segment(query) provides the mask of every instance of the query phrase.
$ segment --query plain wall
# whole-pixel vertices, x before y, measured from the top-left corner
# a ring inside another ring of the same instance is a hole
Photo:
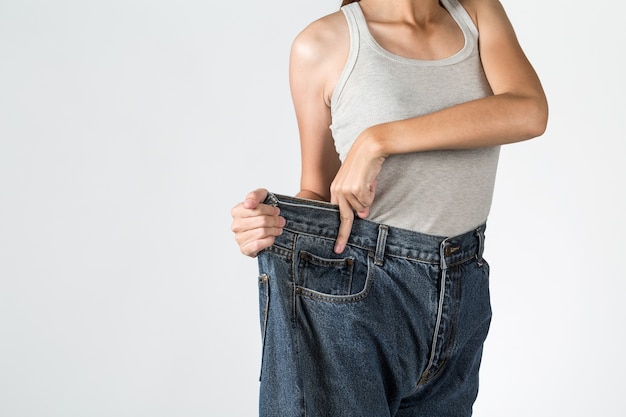
[[[310,22],[338,8],[339,0],[280,0],[248,2],[105,0],[0,1],[0,417],[252,416],[256,414],[260,350],[255,261],[240,254],[230,231],[230,208],[257,186],[290,195],[298,191],[300,158],[297,131],[288,85],[288,54],[293,37]],[[623,416],[625,290],[623,262],[624,241],[625,69],[621,56],[626,39],[618,2],[507,0],[503,1],[525,51],[542,79],[552,109],[548,129],[542,138],[503,147],[488,230],[486,256],[490,263],[494,318],[483,361],[480,392],[474,414],[482,417]]]

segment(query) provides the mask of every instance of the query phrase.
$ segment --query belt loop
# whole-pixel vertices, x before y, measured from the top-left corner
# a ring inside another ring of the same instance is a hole
[[[478,240],[478,247],[476,256],[477,260],[478,266],[482,266],[483,264],[484,241],[484,233],[483,226],[481,226],[475,230],[475,234]]]
[[[384,225],[379,225],[378,235],[376,247],[376,251],[374,261],[375,264],[382,267],[384,259],[386,242],[388,234],[388,226]]]
[[[270,205],[276,207],[278,207],[279,203],[279,201],[275,194],[271,192],[268,191],[268,193],[266,199],[264,200],[264,204]]]

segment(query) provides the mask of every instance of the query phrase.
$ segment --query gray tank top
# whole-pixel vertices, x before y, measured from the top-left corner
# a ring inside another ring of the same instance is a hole
[[[465,43],[462,49],[448,58],[439,60],[416,60],[396,55],[382,48],[371,35],[358,1],[342,7],[348,23],[351,43],[348,60],[331,98],[331,128],[337,152],[343,162],[353,142],[362,131],[371,125],[423,115],[460,103],[484,97],[492,94],[481,64],[478,48],[478,31],[472,20],[458,0],[440,0],[465,35]],[[491,205],[500,147],[478,148],[480,149],[434,151],[390,156],[384,163],[378,179],[375,199],[368,219],[377,222],[418,232],[441,236],[457,235],[477,227],[486,221]]]

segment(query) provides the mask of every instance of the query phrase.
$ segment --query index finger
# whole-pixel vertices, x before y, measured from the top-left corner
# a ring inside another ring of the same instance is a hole
[[[343,252],[344,250],[351,232],[352,225],[354,220],[354,213],[351,206],[345,201],[339,204],[340,216],[340,224],[337,237],[334,248],[335,253],[339,254]]]

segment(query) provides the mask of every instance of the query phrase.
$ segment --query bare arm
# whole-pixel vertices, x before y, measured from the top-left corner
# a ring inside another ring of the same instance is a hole
[[[444,149],[470,148],[505,144],[525,140],[539,136],[544,132],[547,121],[548,106],[540,81],[520,46],[513,29],[499,1],[495,0],[465,0],[466,7],[475,18],[480,32],[480,52],[484,70],[494,95],[448,108],[425,116],[375,126],[367,133],[378,146],[382,156],[411,152]]]
[[[464,0],[463,4],[474,19],[480,31],[480,50],[483,66],[494,95],[454,106],[424,116],[372,126],[364,131],[355,141],[331,186],[332,201],[340,206],[342,220],[335,250],[341,253],[349,235],[355,210],[361,218],[367,215],[375,193],[375,179],[386,157],[396,154],[446,149],[463,149],[498,145],[525,140],[541,135],[546,127],[548,111],[547,101],[538,77],[521,48],[507,16],[498,0]]]
[[[348,42],[345,19],[342,14],[336,13],[316,21],[303,30],[293,42],[290,60],[290,82],[301,142],[302,162],[301,189],[297,196],[310,199],[330,201],[330,185],[339,168],[340,163],[329,128],[330,120],[329,98],[346,58]],[[268,191],[264,189],[258,189],[248,194],[243,202],[236,205],[231,212],[233,220],[231,228],[242,253],[252,257],[256,256],[258,252],[272,245],[276,236],[281,234],[286,220],[280,216],[278,208],[263,203]],[[346,45],[345,51],[337,47],[337,43],[343,40]]]
[[[301,158],[302,164],[300,197],[331,201],[330,186],[341,164],[335,149],[330,129],[331,117],[329,104],[331,95],[347,57],[349,42],[346,23],[342,13],[337,12],[312,23],[299,34],[293,42],[290,59],[290,86],[298,125],[301,148]],[[345,48],[337,47],[344,43]]]

